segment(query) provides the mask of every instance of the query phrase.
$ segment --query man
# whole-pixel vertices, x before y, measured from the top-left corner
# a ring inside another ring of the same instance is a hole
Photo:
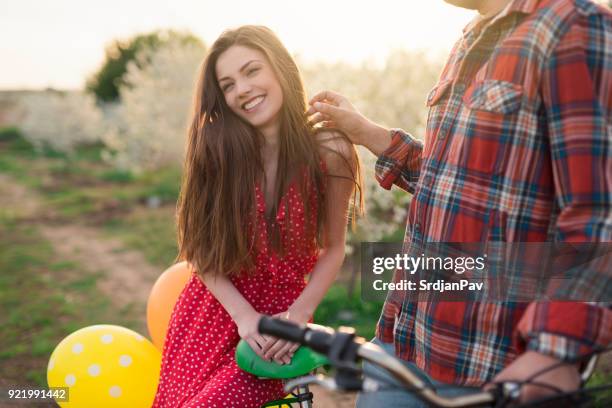
[[[394,184],[412,193],[405,242],[612,242],[612,16],[609,10],[586,0],[446,0],[455,5],[479,11],[479,16],[465,28],[461,39],[455,44],[438,82],[426,100],[430,109],[424,143],[401,130],[389,130],[361,116],[344,97],[329,91],[321,92],[311,100],[313,121],[340,128],[357,144],[365,146],[377,156],[376,177],[383,188],[389,189]],[[560,361],[567,361],[612,342],[612,315],[609,309],[590,304],[572,302],[520,303],[410,302],[393,292],[388,296],[378,324],[375,342],[396,355],[428,382],[465,386],[461,392],[502,380],[522,380]],[[538,381],[566,391],[579,387],[578,366],[568,363],[537,377]],[[359,396],[358,406],[417,406],[419,402],[405,393],[383,392]],[[551,388],[529,386],[522,389],[521,399],[528,400],[551,394]]]

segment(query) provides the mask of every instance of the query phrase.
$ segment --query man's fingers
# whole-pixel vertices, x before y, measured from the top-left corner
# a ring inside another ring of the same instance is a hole
[[[317,112],[321,113],[331,119],[337,119],[344,112],[341,108],[334,106],[328,103],[320,102],[313,103],[313,107]]]
[[[333,121],[324,121],[319,123],[319,126],[325,128],[335,128],[337,127],[335,122]]]
[[[326,100],[333,103],[334,104],[338,104],[342,101],[343,97],[339,94],[333,91],[328,90],[324,90],[314,95],[309,102],[310,105],[312,105],[316,102],[321,102]]]
[[[493,391],[495,389],[496,385],[494,383],[490,382],[488,383],[487,383],[483,386],[483,390],[486,391]]]
[[[315,114],[310,117],[308,121],[311,126],[313,126],[319,123],[321,123],[329,119],[329,117],[320,112],[316,112]]]

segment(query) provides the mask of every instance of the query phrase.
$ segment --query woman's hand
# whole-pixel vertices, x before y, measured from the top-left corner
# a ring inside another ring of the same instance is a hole
[[[263,336],[258,331],[258,325],[260,318],[264,316],[254,310],[241,314],[234,320],[238,328],[238,332],[241,339],[245,340],[257,355],[265,359],[264,354],[264,347],[269,340]]]
[[[279,364],[289,364],[295,352],[299,348],[299,344],[280,339],[269,337],[267,342],[264,347],[263,351],[264,355],[264,359],[271,360]],[[289,320],[301,325],[305,324],[310,320],[311,316],[303,313],[300,313],[289,308],[286,312],[280,313],[273,316],[274,317]]]

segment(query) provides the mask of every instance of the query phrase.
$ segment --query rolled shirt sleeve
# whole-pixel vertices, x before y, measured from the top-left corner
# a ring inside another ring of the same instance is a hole
[[[548,126],[556,200],[560,210],[555,227],[555,239],[560,242],[612,243],[612,97],[612,51],[604,49],[612,43],[612,32],[604,27],[588,30],[589,25],[579,19],[567,31],[552,54],[542,79],[542,95]],[[518,326],[518,340],[525,349],[537,351],[564,360],[570,360],[596,349],[607,347],[612,341],[612,312],[607,305],[572,302],[533,302],[527,309]],[[609,262],[597,271],[587,271],[577,279],[591,279],[599,274],[599,285],[609,285],[612,266]]]
[[[394,184],[406,191],[413,194],[420,174],[422,161],[423,143],[408,133],[398,129],[392,129],[392,140],[390,145],[379,157],[375,166],[375,171],[376,179],[383,188],[389,190]]]

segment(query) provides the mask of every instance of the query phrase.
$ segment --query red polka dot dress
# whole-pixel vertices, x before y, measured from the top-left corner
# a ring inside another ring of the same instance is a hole
[[[282,381],[276,380],[262,380],[241,370],[235,363],[235,349],[240,339],[236,325],[229,315],[198,277],[193,275],[181,294],[173,311],[164,347],[159,384],[153,406],[157,408],[200,407],[259,407],[267,401],[283,397]],[[314,239],[313,228],[306,228],[304,203],[298,187],[292,182],[283,197],[275,220],[279,225],[285,255],[281,257],[269,248],[266,228],[264,195],[260,188],[256,186],[258,250],[255,257],[256,271],[250,275],[242,274],[231,281],[250,304],[260,313],[270,315],[286,311],[305,288],[305,277],[314,267],[318,253]],[[309,214],[309,227],[316,219],[316,214]],[[314,203],[314,192],[311,198]]]

